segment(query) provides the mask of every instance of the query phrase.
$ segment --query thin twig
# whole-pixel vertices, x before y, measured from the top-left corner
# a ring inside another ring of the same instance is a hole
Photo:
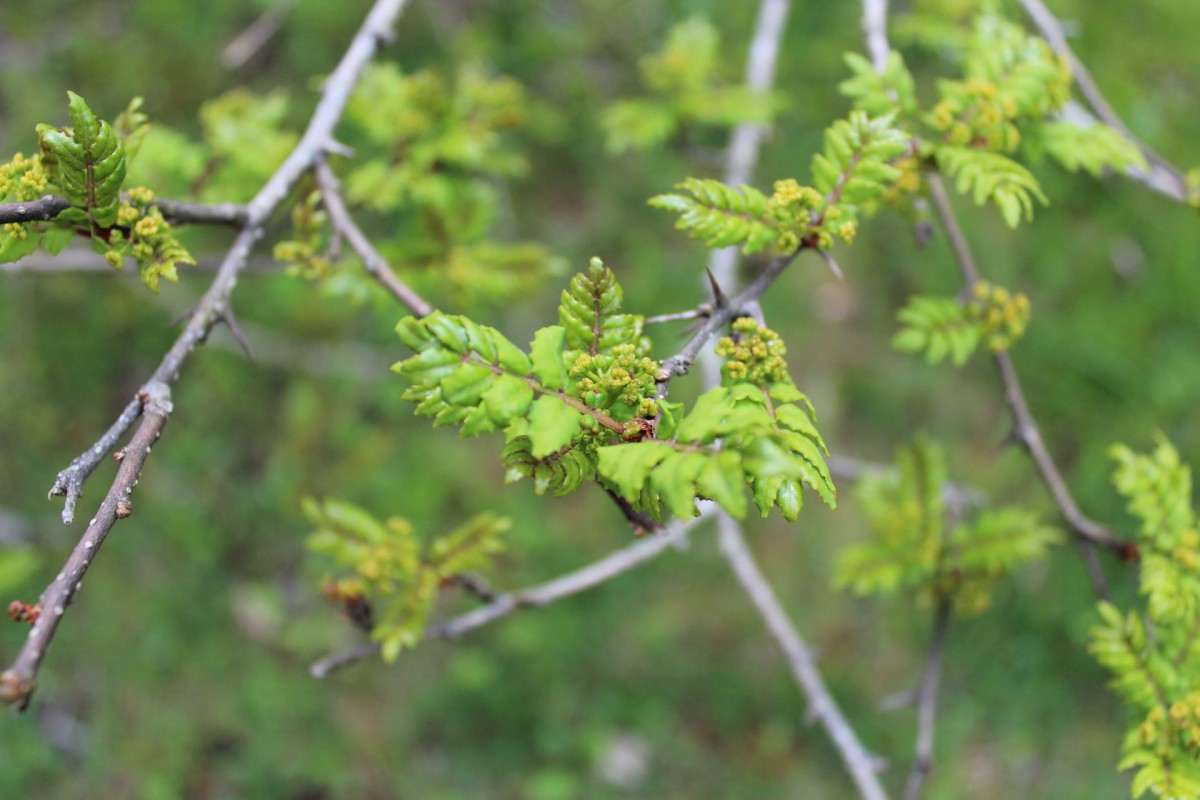
[[[918,719],[918,733],[914,760],[907,782],[904,800],[919,800],[926,780],[933,767],[934,746],[937,702],[943,652],[952,613],[952,603],[946,599],[941,599],[936,605],[933,628],[923,675],[915,695]]]
[[[526,608],[542,607],[600,585],[655,558],[667,550],[681,546],[686,540],[689,530],[707,516],[707,510],[699,516],[688,520],[674,521],[660,533],[643,538],[588,565],[547,582],[520,591],[498,595],[492,602],[447,621],[427,628],[425,635],[428,639],[455,640],[472,631]],[[312,665],[311,672],[315,678],[324,678],[343,668],[359,661],[377,656],[381,650],[379,644],[369,644],[323,658]]]
[[[1075,82],[1096,116],[1107,125],[1120,133],[1141,151],[1151,166],[1149,173],[1133,167],[1128,172],[1131,177],[1159,192],[1180,202],[1188,202],[1187,184],[1183,172],[1157,153],[1132,133],[1113,109],[1086,67],[1070,48],[1061,25],[1042,0],[1019,0],[1053,50],[1067,62]],[[1063,116],[1075,124],[1090,125],[1090,115],[1080,116],[1081,108]]]
[[[0,675],[0,700],[24,710],[36,686],[37,673],[67,608],[80,587],[82,579],[117,519],[128,517],[132,511],[131,495],[138,481],[140,471],[154,444],[158,439],[172,410],[170,390],[165,383],[149,383],[140,402],[144,407],[142,421],[126,447],[115,479],[106,497],[57,577],[47,587],[40,597],[41,613],[12,666]]]
[[[1097,595],[1104,599],[1109,597],[1107,584],[1093,546],[1098,545],[1119,553],[1129,559],[1134,553],[1131,544],[1120,539],[1104,527],[1083,515],[1045,444],[1036,421],[1032,414],[1011,358],[1006,351],[993,353],[993,359],[1001,379],[1004,399],[1014,419],[1014,436],[1033,460],[1043,481],[1049,489],[1062,517],[1079,541]],[[928,179],[935,211],[951,244],[968,290],[980,279],[980,273],[951,206],[940,176],[931,173]]]
[[[809,716],[820,722],[833,742],[860,795],[867,800],[883,800],[887,797],[877,777],[878,759],[866,750],[826,687],[810,650],[795,628],[751,554],[737,522],[722,510],[717,515],[720,549],[742,586],[782,650],[809,704]]]
[[[407,0],[377,0],[337,67],[327,79],[307,129],[298,144],[245,209],[243,225],[209,288],[192,314],[185,328],[164,357],[146,385],[172,382],[196,346],[203,343],[225,313],[233,290],[253,246],[262,235],[265,223],[283,202],[299,178],[312,167],[324,150],[362,71],[382,43],[390,39],[392,26]],[[141,411],[141,404],[135,400],[130,402],[105,435],[58,474],[49,494],[66,496],[62,520],[72,522],[75,505],[85,481],[114,443],[131,425]]]
[[[416,316],[423,317],[433,312],[433,307],[402,281],[378,252],[354,221],[341,196],[338,180],[324,158],[319,158],[315,165],[315,174],[324,204],[334,229],[343,236],[358,255],[368,273]]]

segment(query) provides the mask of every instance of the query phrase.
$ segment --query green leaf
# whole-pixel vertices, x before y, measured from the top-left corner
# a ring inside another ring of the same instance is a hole
[[[779,234],[774,221],[768,216],[767,199],[761,192],[746,185],[736,190],[718,181],[689,178],[677,186],[691,195],[670,194],[660,195],[649,199],[649,205],[680,214],[675,228],[688,231],[692,237],[703,241],[708,248],[714,249],[741,244],[744,253],[757,252],[776,242]]]
[[[1032,221],[1035,199],[1044,204],[1049,203],[1034,176],[1023,166],[1002,154],[970,147],[942,146],[937,148],[935,155],[939,168],[954,179],[957,190],[961,193],[971,195],[978,206],[990,201],[997,205],[1009,227],[1016,228],[1022,217]]]
[[[0,231],[0,263],[7,263],[14,262],[36,251],[40,237],[36,232],[32,232],[27,227],[22,229],[25,235],[22,237],[10,234],[4,231]]]
[[[481,394],[481,399],[491,418],[498,425],[505,425],[515,417],[522,417],[527,413],[533,401],[534,392],[526,380],[510,375],[501,375]]]
[[[559,397],[543,395],[533,403],[529,414],[531,449],[532,455],[536,458],[543,458],[568,445],[580,432],[580,421],[583,415]]]
[[[566,339],[566,332],[562,326],[549,326],[536,331],[531,347],[531,361],[532,373],[546,389],[561,390],[565,387],[567,379],[567,371],[564,365],[563,353]]]
[[[739,454],[731,451],[721,451],[708,460],[697,479],[697,485],[704,494],[718,503],[731,515],[740,519],[747,514],[747,503],[745,495],[746,483]]]
[[[636,502],[642,493],[643,487],[653,467],[674,453],[668,444],[656,442],[640,442],[603,447],[598,450],[598,473],[611,481],[623,497],[630,502]]]
[[[680,519],[687,519],[696,515],[695,499],[696,495],[696,483],[708,460],[705,454],[697,452],[676,453],[672,451],[650,474],[651,485],[659,494],[670,512]]]

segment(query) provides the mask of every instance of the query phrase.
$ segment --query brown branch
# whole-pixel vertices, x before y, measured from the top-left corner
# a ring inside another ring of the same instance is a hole
[[[66,198],[53,195],[46,195],[35,201],[0,204],[0,224],[18,223],[53,219],[72,206]]]
[[[433,307],[402,281],[378,252],[354,221],[341,196],[339,184],[332,170],[323,158],[319,158],[315,165],[315,174],[322,198],[334,230],[346,239],[362,261],[367,272],[399,301],[418,317],[423,317],[433,312]]]
[[[1183,172],[1157,153],[1132,133],[1113,109],[1086,67],[1070,48],[1061,25],[1042,0],[1020,0],[1022,5],[1052,49],[1067,62],[1075,82],[1094,113],[1103,122],[1120,133],[1143,153],[1151,167],[1149,173],[1133,167],[1128,172],[1130,177],[1167,196],[1181,202],[1188,202],[1187,184]],[[1068,109],[1064,117],[1075,124],[1090,125],[1090,116],[1082,108]]]
[[[927,778],[933,767],[934,745],[937,701],[943,651],[952,614],[952,603],[944,598],[939,600],[936,607],[932,634],[922,678],[915,695],[918,719],[918,733],[914,760],[908,779],[903,800],[919,800]]]
[[[117,519],[128,517],[132,511],[131,496],[141,469],[172,411],[170,389],[165,383],[151,382],[143,391],[138,401],[143,408],[142,421],[124,450],[117,475],[106,497],[61,571],[42,593],[40,601],[42,612],[12,666],[0,675],[0,700],[25,709],[36,686],[37,673],[67,608],[80,588],[82,579]]]
[[[717,515],[720,549],[739,581],[786,657],[795,678],[809,702],[809,715],[822,724],[836,748],[860,795],[867,800],[886,800],[886,795],[877,777],[878,759],[866,750],[828,690],[815,663],[813,654],[795,628],[751,554],[737,522],[722,510]]]
[[[1106,581],[1093,547],[1099,545],[1129,558],[1136,552],[1131,543],[1121,540],[1104,527],[1083,515],[1045,444],[1029,406],[1011,358],[1006,351],[993,353],[993,360],[1001,379],[1004,399],[1014,419],[1014,437],[1033,460],[1040,476],[1052,495],[1060,514],[1079,542],[1097,595],[1104,599],[1109,597]],[[968,290],[980,280],[980,273],[951,206],[940,176],[931,173],[928,179],[935,211],[950,241]]]
[[[544,607],[557,601],[603,584],[628,571],[652,560],[667,550],[681,546],[686,540],[689,531],[707,515],[703,513],[698,517],[672,523],[661,533],[643,538],[588,565],[547,582],[515,592],[498,595],[492,602],[442,623],[432,625],[426,629],[425,639],[456,640],[470,632],[506,617],[522,609]],[[356,662],[378,656],[381,645],[372,643],[323,658],[313,664],[310,671],[315,678],[324,678]]]
[[[241,229],[217,272],[212,284],[190,316],[185,328],[164,357],[146,385],[172,382],[194,349],[205,341],[212,329],[225,315],[233,289],[254,245],[262,235],[265,223],[283,202],[297,181],[322,156],[359,76],[382,42],[390,39],[392,26],[407,0],[377,0],[337,67],[329,76],[305,133],[288,157],[246,207]],[[66,496],[63,514],[64,523],[72,522],[75,505],[85,481],[114,443],[131,425],[141,411],[141,403],[134,399],[103,436],[59,474],[49,494]]]

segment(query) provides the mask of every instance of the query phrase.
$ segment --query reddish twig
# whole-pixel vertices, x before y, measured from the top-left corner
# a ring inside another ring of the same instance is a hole
[[[1083,515],[1045,444],[1029,406],[1011,358],[1007,352],[1001,351],[992,355],[1001,380],[1004,399],[1014,419],[1014,437],[1033,460],[1041,478],[1050,491],[1062,517],[1079,541],[1097,595],[1104,599],[1108,598],[1107,582],[1092,546],[1099,545],[1129,558],[1136,554],[1132,544],[1117,537],[1104,527]],[[980,273],[951,206],[940,176],[932,174],[927,178],[934,207],[950,242],[968,290],[980,280]]]
[[[423,317],[433,312],[433,307],[402,281],[378,252],[354,221],[341,197],[339,184],[335,175],[324,159],[320,157],[315,164],[315,174],[324,204],[335,231],[344,237],[362,261],[367,272],[402,304],[418,317]]]

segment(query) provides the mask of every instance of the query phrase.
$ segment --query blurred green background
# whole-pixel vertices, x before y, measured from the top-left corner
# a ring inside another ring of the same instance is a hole
[[[703,528],[688,549],[548,609],[518,615],[455,644],[429,643],[390,666],[367,662],[320,683],[307,675],[312,659],[358,641],[321,596],[304,548],[303,494],[340,496],[382,515],[401,514],[432,535],[490,508],[516,521],[494,582],[513,588],[546,579],[628,543],[629,527],[598,491],[563,499],[535,498],[528,483],[505,488],[496,439],[463,441],[414,417],[387,365],[404,355],[392,332],[399,311],[382,296],[360,305],[268,266],[242,279],[234,303],[259,360],[244,359],[224,329],[190,361],[176,388],[176,413],[139,484],[135,515],[115,529],[55,641],[29,714],[0,713],[0,797],[279,798],[845,798],[853,790],[822,731],[805,724],[805,706],[779,654]],[[1108,482],[1107,446],[1119,440],[1144,448],[1158,429],[1200,464],[1200,231],[1194,213],[1127,182],[1068,175],[1044,165],[1037,171],[1052,204],[1015,233],[991,210],[957,203],[986,275],[1031,297],[1035,320],[1014,355],[1044,434],[1087,514],[1133,530]],[[705,252],[644,201],[687,175],[718,175],[724,132],[694,131],[672,152],[608,157],[597,115],[613,99],[638,91],[636,59],[658,48],[671,23],[698,12],[719,25],[730,79],[740,78],[756,3],[427,0],[410,4],[385,55],[407,70],[472,62],[522,80],[549,118],[522,141],[532,169],[508,186],[504,237],[542,240],[575,271],[599,254],[619,274],[630,311],[661,314],[699,304]],[[881,215],[838,257],[847,279],[838,283],[816,258],[802,257],[765,299],[766,318],[786,336],[796,383],[812,396],[834,454],[884,461],[920,427],[948,445],[954,475],[1000,500],[1054,510],[1023,455],[1003,446],[1008,420],[990,364],[934,368],[888,350],[895,310],[911,292],[954,293],[960,279],[942,238],[921,250],[904,220]],[[203,292],[211,273],[192,269],[156,299],[128,272],[59,270],[45,261],[0,277],[0,591],[32,601],[63,560],[115,468],[108,462],[93,477],[74,528],[65,528],[45,494],[55,474],[106,427],[175,336],[174,319]],[[370,4],[299,0],[266,46],[236,70],[223,67],[218,55],[269,3],[162,0],[9,0],[0,11],[0,152],[32,149],[34,123],[62,119],[69,88],[110,119],[139,93],[152,119],[194,136],[198,105],[236,86],[291,89],[293,126],[303,126],[318,77],[334,65]],[[1114,769],[1125,719],[1083,646],[1095,604],[1075,546],[1067,546],[1008,585],[991,612],[951,629],[930,798],[1121,798],[1129,789]],[[751,522],[750,541],[866,744],[891,762],[887,783],[901,787],[913,747],[914,713],[877,711],[879,700],[916,684],[930,619],[906,605],[856,602],[828,583],[837,550],[865,533],[849,491],[835,514],[811,503],[797,525]],[[1131,31],[1128,2],[1056,2],[1077,50],[1131,128],[1180,166],[1200,165],[1200,5],[1191,0],[1146,0]],[[761,156],[757,185],[788,175],[804,179],[823,128],[849,107],[836,91],[845,50],[861,50],[858,3],[793,3],[776,84],[790,99]],[[552,318],[561,280],[552,279],[520,301],[468,309],[518,341]],[[216,256],[229,236],[202,230],[187,240],[196,252]],[[1134,570],[1105,560],[1118,595],[1132,597]],[[12,623],[0,633],[0,661],[16,654],[26,630]],[[653,330],[660,355],[682,343],[676,327]]]

